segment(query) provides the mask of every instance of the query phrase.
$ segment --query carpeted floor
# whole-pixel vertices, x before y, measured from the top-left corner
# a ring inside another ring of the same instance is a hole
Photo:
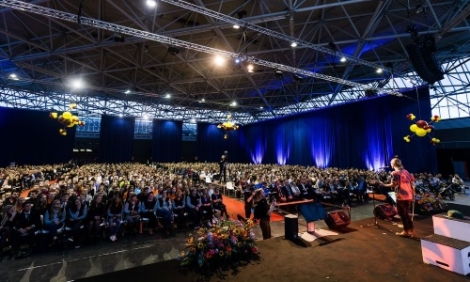
[[[412,239],[398,237],[393,234],[400,230],[389,222],[381,221],[379,226],[373,225],[367,226],[374,221],[367,219],[354,222],[349,226],[348,233],[327,237],[331,239],[341,239],[329,244],[322,245],[320,240],[315,241],[311,247],[302,247],[280,237],[259,242],[258,246],[261,252],[261,260],[239,270],[237,274],[227,272],[223,280],[230,281],[401,281],[469,281],[470,277],[465,277],[422,262],[420,237],[432,234],[432,217],[425,217],[415,221],[415,229],[417,237]],[[124,281],[128,280],[149,281],[201,281],[203,278],[193,272],[186,273],[179,271],[179,262],[175,260],[166,261],[75,281]],[[221,277],[212,277],[209,281],[220,281]]]
[[[223,196],[223,201],[227,208],[228,213],[231,217],[236,219],[238,214],[245,216],[244,206],[244,202],[240,200],[225,196],[224,198]],[[280,215],[275,212],[274,211],[271,215],[271,221],[280,221],[284,220],[284,216]]]

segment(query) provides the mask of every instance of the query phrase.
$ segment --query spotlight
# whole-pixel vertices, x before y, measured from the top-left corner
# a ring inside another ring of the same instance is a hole
[[[282,71],[278,70],[276,70],[275,73],[276,78],[281,79],[283,78],[283,74]]]
[[[128,94],[132,93],[131,92],[130,90],[127,90],[123,93]]]
[[[9,75],[10,79],[15,80],[19,80],[19,79],[16,74],[12,73],[14,74],[11,74]]]
[[[343,63],[347,61],[346,57],[342,56],[344,57],[341,57],[340,62],[344,62]]]
[[[201,103],[205,103],[205,98],[202,98],[201,101]]]
[[[166,94],[165,97],[166,98],[168,99],[172,97],[171,96],[170,94]]]
[[[170,46],[168,49],[168,53],[171,55],[175,56],[179,54],[179,49],[178,49],[174,47]]]
[[[122,118],[123,116],[123,114],[119,114],[119,117]]]
[[[337,47],[335,43],[331,42],[327,44],[329,45],[328,46],[334,51],[338,50],[337,49]]]
[[[216,65],[221,66],[223,66],[225,62],[225,59],[224,58],[220,56],[216,56],[214,60]]]
[[[195,118],[191,118],[190,122],[192,123],[196,123],[196,119]]]
[[[234,62],[236,63],[234,64],[239,64],[241,62],[240,58],[236,58]]]
[[[233,101],[230,105],[233,107],[237,106],[237,102],[235,101]]]
[[[261,111],[264,107],[262,106],[260,106]]]
[[[376,71],[376,73],[380,74],[384,71],[383,70],[382,68],[378,68]]]
[[[292,48],[294,48],[298,46],[296,42],[292,42],[291,45]]]
[[[156,6],[157,4],[158,3],[154,0],[147,0],[146,3],[148,7],[152,8]]]
[[[254,72],[254,68],[253,64],[249,64],[247,67],[247,69],[249,73],[253,73]]]
[[[83,83],[81,79],[77,79],[71,82],[71,84],[72,88],[77,89],[79,89],[83,87]]]
[[[239,29],[240,27],[240,25],[236,24],[234,25],[233,26],[234,29]]]

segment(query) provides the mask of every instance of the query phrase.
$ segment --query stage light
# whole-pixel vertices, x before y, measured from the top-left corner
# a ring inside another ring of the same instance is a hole
[[[143,117],[144,120],[148,120],[148,115],[144,114]]]
[[[168,99],[172,97],[171,96],[170,94],[166,94],[165,97],[166,98]]]
[[[11,74],[9,75],[10,79],[15,80],[19,80],[19,79],[16,74],[12,73],[14,74]]]
[[[344,62],[343,63],[347,61],[346,57],[342,56],[344,57],[341,57],[340,62]]]
[[[240,25],[236,24],[234,24],[233,27],[235,29],[239,29],[240,27]]]
[[[196,123],[196,119],[195,118],[191,118],[190,122],[192,123]]]
[[[291,45],[291,47],[295,48],[296,46],[297,48],[297,43],[296,42],[292,42]]]
[[[278,70],[276,70],[275,73],[276,78],[281,79],[283,78],[283,74],[282,71]]]
[[[380,74],[384,71],[383,70],[382,68],[378,68],[376,71],[376,73]]]
[[[260,106],[261,111],[263,109],[265,108],[262,106]]]
[[[237,106],[237,102],[235,101],[233,101],[230,105],[233,107]]]
[[[152,8],[156,7],[157,3],[155,0],[147,0],[146,3],[148,7]]]
[[[224,58],[220,56],[216,56],[214,59],[216,65],[221,66],[223,66],[225,62],[225,59]]]
[[[241,62],[240,58],[237,58],[234,60],[235,64],[239,64]]]
[[[119,114],[119,117],[122,118],[123,116],[123,114]]]
[[[123,93],[128,94],[132,93],[131,92],[130,90],[127,90]]]
[[[80,79],[76,79],[72,81],[71,84],[72,88],[75,89],[79,89],[83,87],[83,81]]]
[[[202,98],[201,101],[201,103],[205,103],[205,98]]]
[[[247,69],[249,73],[253,73],[254,71],[254,66],[251,64],[250,63],[247,67]]]

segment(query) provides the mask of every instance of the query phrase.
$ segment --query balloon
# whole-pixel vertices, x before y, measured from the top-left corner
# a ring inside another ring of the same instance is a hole
[[[416,123],[416,125],[420,128],[422,128],[428,125],[428,123],[426,121],[422,120],[418,120]]]
[[[422,137],[426,136],[427,133],[426,130],[423,129],[423,128],[420,128],[416,129],[415,133],[418,137]]]
[[[64,112],[62,115],[64,119],[68,120],[71,119],[72,115],[70,112]]]
[[[410,127],[410,131],[412,132],[416,132],[416,131],[418,128],[419,127],[415,124],[412,124]]]
[[[412,113],[409,114],[405,117],[409,120],[413,120],[417,117]]]
[[[69,128],[75,126],[75,123],[71,123],[68,125],[66,126],[69,127]]]
[[[410,142],[411,140],[410,141],[410,136],[408,135],[404,137],[404,139],[406,142]]]
[[[427,133],[431,133],[434,129],[434,126],[430,125],[426,126],[422,129],[425,129]]]
[[[69,125],[73,124],[70,119],[64,119],[63,123],[65,127],[66,126],[69,127]]]
[[[59,131],[60,135],[65,136],[66,136],[67,133],[65,129],[60,129]]]
[[[57,121],[62,124],[64,121],[64,119],[62,115],[58,117]]]
[[[51,112],[49,115],[50,118],[56,119],[58,116],[59,115],[55,112]]]

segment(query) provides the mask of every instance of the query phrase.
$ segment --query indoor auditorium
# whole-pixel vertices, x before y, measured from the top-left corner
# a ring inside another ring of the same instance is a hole
[[[0,0],[0,281],[42,282],[75,281],[368,281],[470,281],[470,106],[470,2],[466,0],[28,0]]]

